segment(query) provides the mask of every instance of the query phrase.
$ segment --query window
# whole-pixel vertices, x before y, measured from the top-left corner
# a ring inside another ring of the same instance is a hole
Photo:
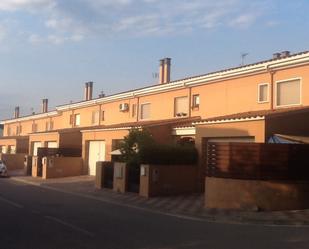
[[[35,123],[33,123],[32,126],[32,132],[37,132],[38,128],[37,124]]]
[[[178,97],[174,99],[174,116],[177,117],[187,116],[188,114],[189,108],[188,101],[188,97],[186,96],[182,97]]]
[[[80,124],[80,114],[75,114],[74,117],[74,126],[79,126]]]
[[[301,104],[301,86],[300,79],[293,79],[289,80],[276,82],[276,106],[281,107],[279,106],[284,106],[297,105]]]
[[[16,127],[16,135],[20,135],[22,132],[22,127],[23,126],[19,125],[17,126]]]
[[[101,114],[101,121],[104,121],[105,119],[105,111],[102,111]]]
[[[99,123],[99,117],[100,119],[99,115],[100,117],[100,111],[93,111],[92,114],[92,124],[94,125],[98,125]]]
[[[45,126],[45,130],[48,131],[53,130],[53,121],[47,121]]]
[[[124,140],[122,139],[112,139],[112,151],[120,149],[121,146]]]
[[[73,119],[74,117],[71,113],[69,123],[70,124],[72,125],[73,123]]]
[[[267,83],[263,84],[259,84],[258,87],[258,102],[261,103],[262,103],[270,101],[268,100],[269,92],[269,84]]]
[[[198,108],[200,103],[200,98],[199,94],[196,94],[192,96],[192,107],[194,108]]]
[[[141,104],[141,119],[149,119],[150,117],[150,103],[146,103],[148,104]]]
[[[132,104],[132,117],[135,117],[136,113],[136,104]]]

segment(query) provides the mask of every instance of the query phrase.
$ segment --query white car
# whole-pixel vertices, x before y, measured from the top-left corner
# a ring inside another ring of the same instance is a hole
[[[8,176],[7,172],[7,168],[5,164],[4,165],[3,161],[0,160],[0,177],[4,177]]]

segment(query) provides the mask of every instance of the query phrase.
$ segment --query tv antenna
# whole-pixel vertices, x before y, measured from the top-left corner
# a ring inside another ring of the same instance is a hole
[[[159,78],[159,74],[157,73],[152,73],[152,77],[155,79]]]
[[[242,53],[241,56],[241,66],[243,66],[244,65],[245,59],[249,54],[250,53]]]

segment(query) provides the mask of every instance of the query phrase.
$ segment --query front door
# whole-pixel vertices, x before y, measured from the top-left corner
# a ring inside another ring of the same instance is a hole
[[[88,170],[89,175],[95,175],[96,173],[96,162],[99,161],[105,161],[105,141],[90,141],[89,144],[88,166],[89,167]]]

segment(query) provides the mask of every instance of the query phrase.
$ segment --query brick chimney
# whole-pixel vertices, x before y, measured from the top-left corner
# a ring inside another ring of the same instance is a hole
[[[93,95],[93,82],[88,82],[88,89],[87,96],[87,100],[91,100]]]
[[[48,111],[48,99],[43,99],[42,102],[42,111],[43,113],[47,113]]]
[[[159,84],[165,84],[170,82],[171,64],[171,58],[165,58],[160,60],[159,75]]]
[[[16,119],[20,117],[20,108],[21,107],[17,106],[15,107],[14,116],[15,120]]]

